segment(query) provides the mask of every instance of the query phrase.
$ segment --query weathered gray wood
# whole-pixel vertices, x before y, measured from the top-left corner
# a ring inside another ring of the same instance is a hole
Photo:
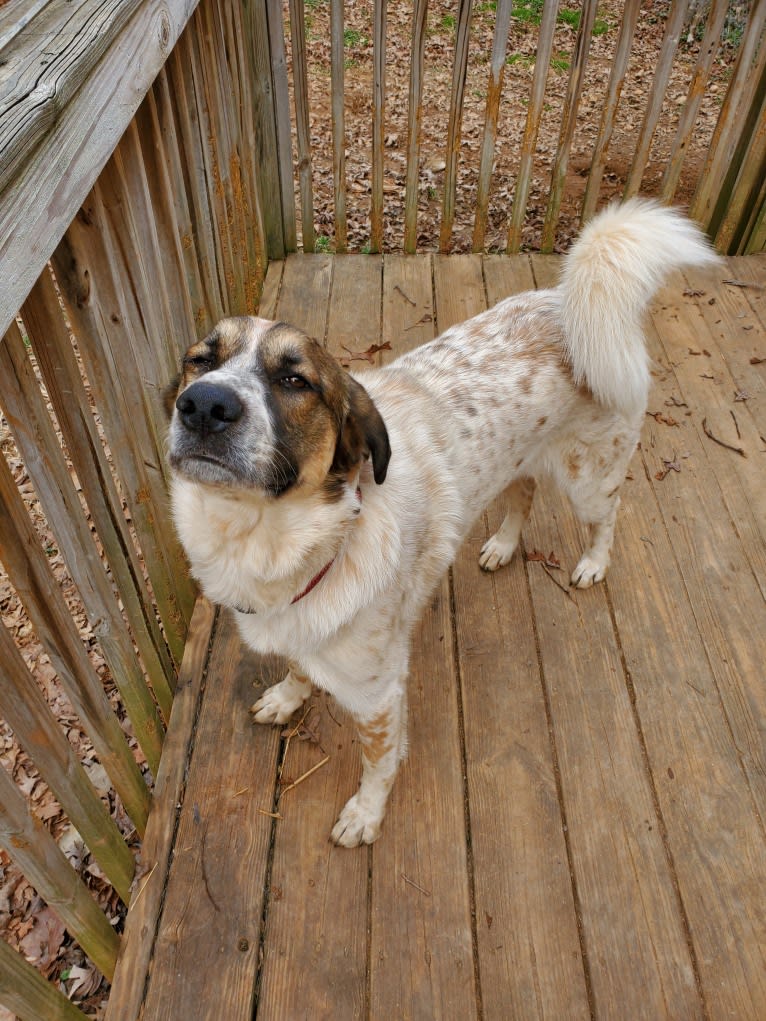
[[[11,948],[4,940],[0,940],[0,1003],[19,1017],[23,1021],[36,1021],[43,1018],[47,1021],[84,1021],[85,1016],[73,1003],[48,981],[18,953]]]
[[[69,698],[139,833],[144,832],[150,801],[150,796],[124,734],[107,698],[100,680],[88,657],[59,585],[47,561],[5,458],[0,457],[0,557],[8,577],[24,606],[40,641],[51,661]]]
[[[209,656],[210,646],[215,634],[216,611],[211,604],[201,597],[197,602],[191,621],[163,754],[155,785],[153,804],[141,850],[141,874],[135,883],[107,1008],[106,1021],[131,1021],[138,1016],[144,996],[146,977],[154,947],[157,926],[164,899],[178,817],[178,806],[182,803],[185,792],[188,762]]]
[[[541,252],[553,252],[556,227],[564,194],[565,183],[570,151],[576,125],[577,112],[584,83],[592,33],[597,11],[597,0],[584,0],[572,58],[556,155],[551,173],[551,188],[542,233]]]
[[[169,705],[174,678],[174,671],[123,510],[122,505],[96,425],[51,274],[44,272],[38,280],[22,310],[24,322],[60,429],[108,563],[148,677],[163,712]]]
[[[721,35],[729,6],[726,0],[712,0],[703,39],[701,43],[695,69],[679,119],[671,148],[670,158],[666,166],[661,187],[661,195],[663,202],[670,203],[675,195],[689,143],[693,133],[700,106],[718,49]]]
[[[295,208],[293,189],[292,156],[287,68],[281,0],[266,0],[267,7],[269,50],[273,88],[273,97],[277,144],[276,153],[278,167],[285,252],[294,252],[297,246]]]
[[[148,333],[144,307],[137,305],[137,289],[124,286],[136,273],[130,248],[138,245],[120,189],[119,179],[112,175],[103,180],[108,189],[105,197],[100,184],[94,189],[81,215],[74,221],[51,261],[90,381],[98,396],[102,422],[143,553],[169,646],[176,662],[181,662],[183,638],[193,602],[192,588],[186,577],[183,558],[170,518],[165,477],[164,448],[165,415],[160,395],[169,378],[162,353],[155,352],[156,335]]]
[[[158,767],[164,729],[133,647],[133,643],[94,541],[36,379],[18,327],[14,322],[0,346],[0,401],[44,513],[80,595],[90,624],[133,724],[136,737],[153,771]],[[169,711],[170,698],[165,703]],[[164,690],[171,696],[166,684]]]
[[[243,28],[253,70],[251,82],[253,107],[255,165],[263,215],[266,253],[269,259],[283,259],[286,252],[280,185],[274,99],[274,86],[269,49],[269,33],[266,0],[256,0],[245,5],[243,12]]]
[[[521,246],[522,232],[532,178],[533,162],[544,105],[544,96],[553,43],[559,4],[559,0],[547,0],[544,6],[538,37],[537,53],[522,145],[521,154],[508,233],[507,250],[512,253],[518,252]]]
[[[79,87],[75,98],[58,111],[38,145],[28,153],[22,169],[17,165],[13,189],[6,189],[0,196],[0,258],[3,268],[3,286],[0,296],[0,333],[4,333],[89,191],[188,20],[198,0],[165,0],[161,5],[143,0],[97,65]],[[37,51],[38,41],[33,31],[14,40],[20,52]]]
[[[116,825],[93,788],[72,746],[56,721],[7,629],[0,625],[0,713],[56,797],[113,886],[126,903],[134,870],[134,860]]]
[[[657,63],[639,134],[636,148],[623,195],[626,200],[639,192],[643,175],[648,161],[653,136],[659,120],[673,66],[673,61],[689,6],[689,0],[675,0],[667,21],[660,54]]]
[[[487,218],[491,178],[493,165],[500,103],[512,6],[512,0],[498,0],[486,104],[484,129],[477,189],[476,210],[472,243],[472,250],[477,253],[483,249]]]
[[[449,251],[449,244],[454,221],[457,180],[458,159],[460,147],[463,104],[468,61],[468,49],[470,25],[472,9],[472,0],[460,0],[457,15],[455,51],[448,122],[445,178],[439,248],[440,252],[445,253]]]
[[[754,4],[751,10],[732,77],[723,102],[711,141],[707,157],[690,208],[690,216],[709,228],[714,212],[714,205],[722,196],[723,184],[735,159],[735,153],[740,143],[743,125],[742,118],[753,103],[755,91],[766,66],[766,46],[760,45],[766,21],[766,4]]]
[[[373,19],[373,122],[372,131],[371,216],[370,249],[372,253],[382,252],[383,240],[383,217],[384,195],[383,187],[384,171],[384,123],[386,92],[385,88],[386,34],[387,0],[374,0]]]
[[[408,127],[405,202],[405,224],[403,246],[405,253],[414,253],[417,246],[417,226],[420,138],[420,128],[423,112],[422,105],[423,99],[425,34],[428,0],[415,0],[413,9],[410,60]]]
[[[304,5],[296,0],[290,0],[291,48],[292,53],[298,170],[300,184],[302,240],[303,251],[310,253],[314,251],[315,243],[313,196],[313,183],[306,50]]]
[[[35,20],[34,33],[22,30],[3,56],[5,67],[11,67],[0,96],[0,193],[17,176],[33,151],[46,138],[51,127],[69,104],[101,59],[117,41],[133,15],[141,5],[141,0],[109,0],[96,6],[81,0],[66,4],[49,3]]]
[[[335,247],[336,253],[344,253],[347,249],[346,183],[345,170],[345,158],[344,67],[344,20],[343,0],[331,0],[330,5],[331,39],[331,109],[333,152],[333,180]]]
[[[0,769],[0,845],[18,865],[46,902],[57,912],[68,929],[103,974],[109,979],[113,976],[119,943],[119,937],[44,825],[32,811],[5,769]]]
[[[640,9],[640,0],[627,0],[622,13],[619,36],[613,60],[606,97],[604,102],[599,129],[595,144],[582,208],[581,219],[583,223],[591,218],[596,209],[606,161],[607,152],[615,124],[619,100],[633,46],[633,39]]]

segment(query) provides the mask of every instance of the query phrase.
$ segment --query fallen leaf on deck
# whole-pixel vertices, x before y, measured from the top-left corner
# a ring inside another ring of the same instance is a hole
[[[559,560],[552,551],[547,556],[536,550],[534,550],[525,554],[525,559],[528,561],[539,562],[550,568],[557,569],[561,569],[561,565]]]
[[[348,367],[351,361],[366,361],[374,365],[375,355],[379,352],[385,350],[391,350],[391,346],[389,342],[384,342],[380,344],[372,344],[366,351],[358,352],[354,352],[349,349],[345,345],[341,345],[348,355],[339,359],[343,367]]]
[[[750,365],[758,365],[766,363],[766,357],[752,356],[749,361]]]
[[[646,412],[648,416],[653,418],[656,422],[670,426],[679,427],[679,423],[670,415],[665,415],[661,412]]]

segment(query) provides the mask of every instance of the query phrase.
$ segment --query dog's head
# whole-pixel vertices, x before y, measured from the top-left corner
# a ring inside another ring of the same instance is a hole
[[[165,392],[166,407],[171,417],[169,436],[169,461],[173,470],[185,478],[215,487],[234,489],[259,489],[275,497],[300,484],[323,489],[331,496],[366,457],[371,456],[375,481],[380,484],[385,479],[390,453],[386,425],[363,386],[351,377],[323,347],[293,326],[250,317],[222,319],[209,336],[192,346],[184,356],[181,374]]]

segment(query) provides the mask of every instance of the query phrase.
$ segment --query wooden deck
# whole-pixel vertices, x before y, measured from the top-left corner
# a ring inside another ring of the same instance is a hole
[[[204,686],[144,1001],[143,1019],[432,1021],[563,1019],[763,1019],[766,1015],[766,836],[766,258],[731,259],[725,270],[674,279],[654,304],[648,330],[658,372],[642,439],[624,490],[613,561],[606,583],[584,592],[565,590],[584,539],[566,504],[544,486],[523,539],[525,555],[492,577],[477,568],[478,549],[500,518],[494,505],[476,524],[416,633],[410,691],[411,749],[396,784],[381,838],[373,847],[341,851],[327,841],[335,816],[357,785],[359,764],[352,728],[323,697],[291,738],[250,724],[248,708],[264,685],[280,677],[279,663],[261,664],[241,649],[229,616],[219,612],[207,649],[204,629],[190,640],[192,671],[204,666]],[[515,291],[549,284],[557,274],[556,257],[337,257],[294,256],[270,267],[260,314],[290,320],[327,341],[339,355],[390,341],[392,356]],[[315,772],[278,797],[278,788],[298,779],[328,756]],[[534,558],[534,551],[561,562],[561,571]]]

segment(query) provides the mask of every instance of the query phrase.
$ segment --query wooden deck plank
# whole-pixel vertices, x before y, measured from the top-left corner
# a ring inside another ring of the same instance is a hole
[[[536,641],[534,621],[523,558],[518,554],[507,568],[488,576],[477,565],[482,544],[499,526],[505,511],[501,497],[473,528],[454,566],[455,620],[463,697],[472,854],[475,873],[476,909],[483,1015],[487,1021],[515,1018],[590,1018],[590,1014],[564,830]],[[488,304],[535,286],[527,257],[484,259],[484,273]]]
[[[565,595],[536,563],[530,566],[529,577],[561,779],[569,846],[581,918],[591,992],[596,1016],[642,1018],[703,1016],[675,887],[675,879],[667,859],[648,775],[604,586]],[[564,566],[563,580],[579,558],[586,536],[561,497],[545,488],[536,502],[528,532],[528,547],[555,552]],[[548,286],[557,272],[556,263],[532,256],[537,285]]]
[[[365,1016],[368,993],[367,952],[369,848],[353,851],[334,847],[327,838],[338,815],[359,781],[361,758],[353,727],[337,708],[330,710],[324,700],[314,699],[320,723],[319,743],[293,741],[285,761],[283,781],[296,780],[328,754],[331,760],[297,788],[285,794],[276,827],[263,963],[258,1008],[258,1017],[337,1021]],[[342,342],[353,350],[362,350],[380,338],[380,260],[331,259],[321,256],[292,256],[286,261],[276,317],[297,325],[327,344],[337,354],[343,354]],[[297,983],[295,976],[311,977]],[[357,338],[367,338],[359,348]]]
[[[655,383],[650,408],[679,420],[679,427],[649,417],[624,492],[612,564],[605,586],[565,595],[535,562],[516,561],[493,577],[479,573],[478,549],[503,512],[499,501],[475,526],[416,635],[411,676],[411,752],[397,779],[381,838],[371,849],[336,850],[327,839],[336,815],[358,782],[359,754],[352,727],[325,697],[314,696],[317,739],[282,741],[285,783],[330,755],[328,763],[280,800],[279,819],[270,819],[279,757],[279,732],[248,723],[253,679],[278,680],[279,668],[242,655],[230,614],[219,617],[143,1017],[361,1019],[592,1017],[746,1019],[766,1017],[766,884],[763,654],[766,619],[761,573],[764,466],[757,451],[765,367],[748,361],[765,351],[762,291],[689,276],[686,282],[661,294],[649,324],[650,343],[666,372]],[[260,314],[294,321],[345,355],[390,339],[383,361],[410,347],[514,290],[553,280],[556,258],[442,257],[292,257],[269,268]],[[544,485],[523,544],[557,554],[569,570],[579,555],[584,533],[561,498]],[[720,429],[733,407],[749,457],[721,448],[700,430],[703,415]],[[760,284],[764,260],[730,262],[731,277]],[[675,449],[681,471],[654,478]],[[737,387],[753,391],[747,402],[733,402]]]
[[[371,980],[369,1017],[467,1019],[477,1017],[471,926],[471,910],[464,814],[464,796],[456,672],[453,654],[449,586],[446,575],[413,638],[408,690],[409,752],[393,790],[381,840],[372,849],[370,944]],[[405,258],[385,260],[383,299],[386,316],[382,341],[392,343],[383,360],[389,360],[434,333],[430,261]]]
[[[258,960],[272,821],[262,810],[272,809],[279,735],[272,729],[254,729],[247,711],[254,698],[254,676],[262,676],[263,666],[243,649],[229,612],[225,613],[208,667],[206,687],[184,801],[176,836],[174,856],[152,964],[142,1021],[174,1021],[185,1017],[206,1021],[246,1019],[251,1015]],[[278,679],[272,666],[270,682]]]

